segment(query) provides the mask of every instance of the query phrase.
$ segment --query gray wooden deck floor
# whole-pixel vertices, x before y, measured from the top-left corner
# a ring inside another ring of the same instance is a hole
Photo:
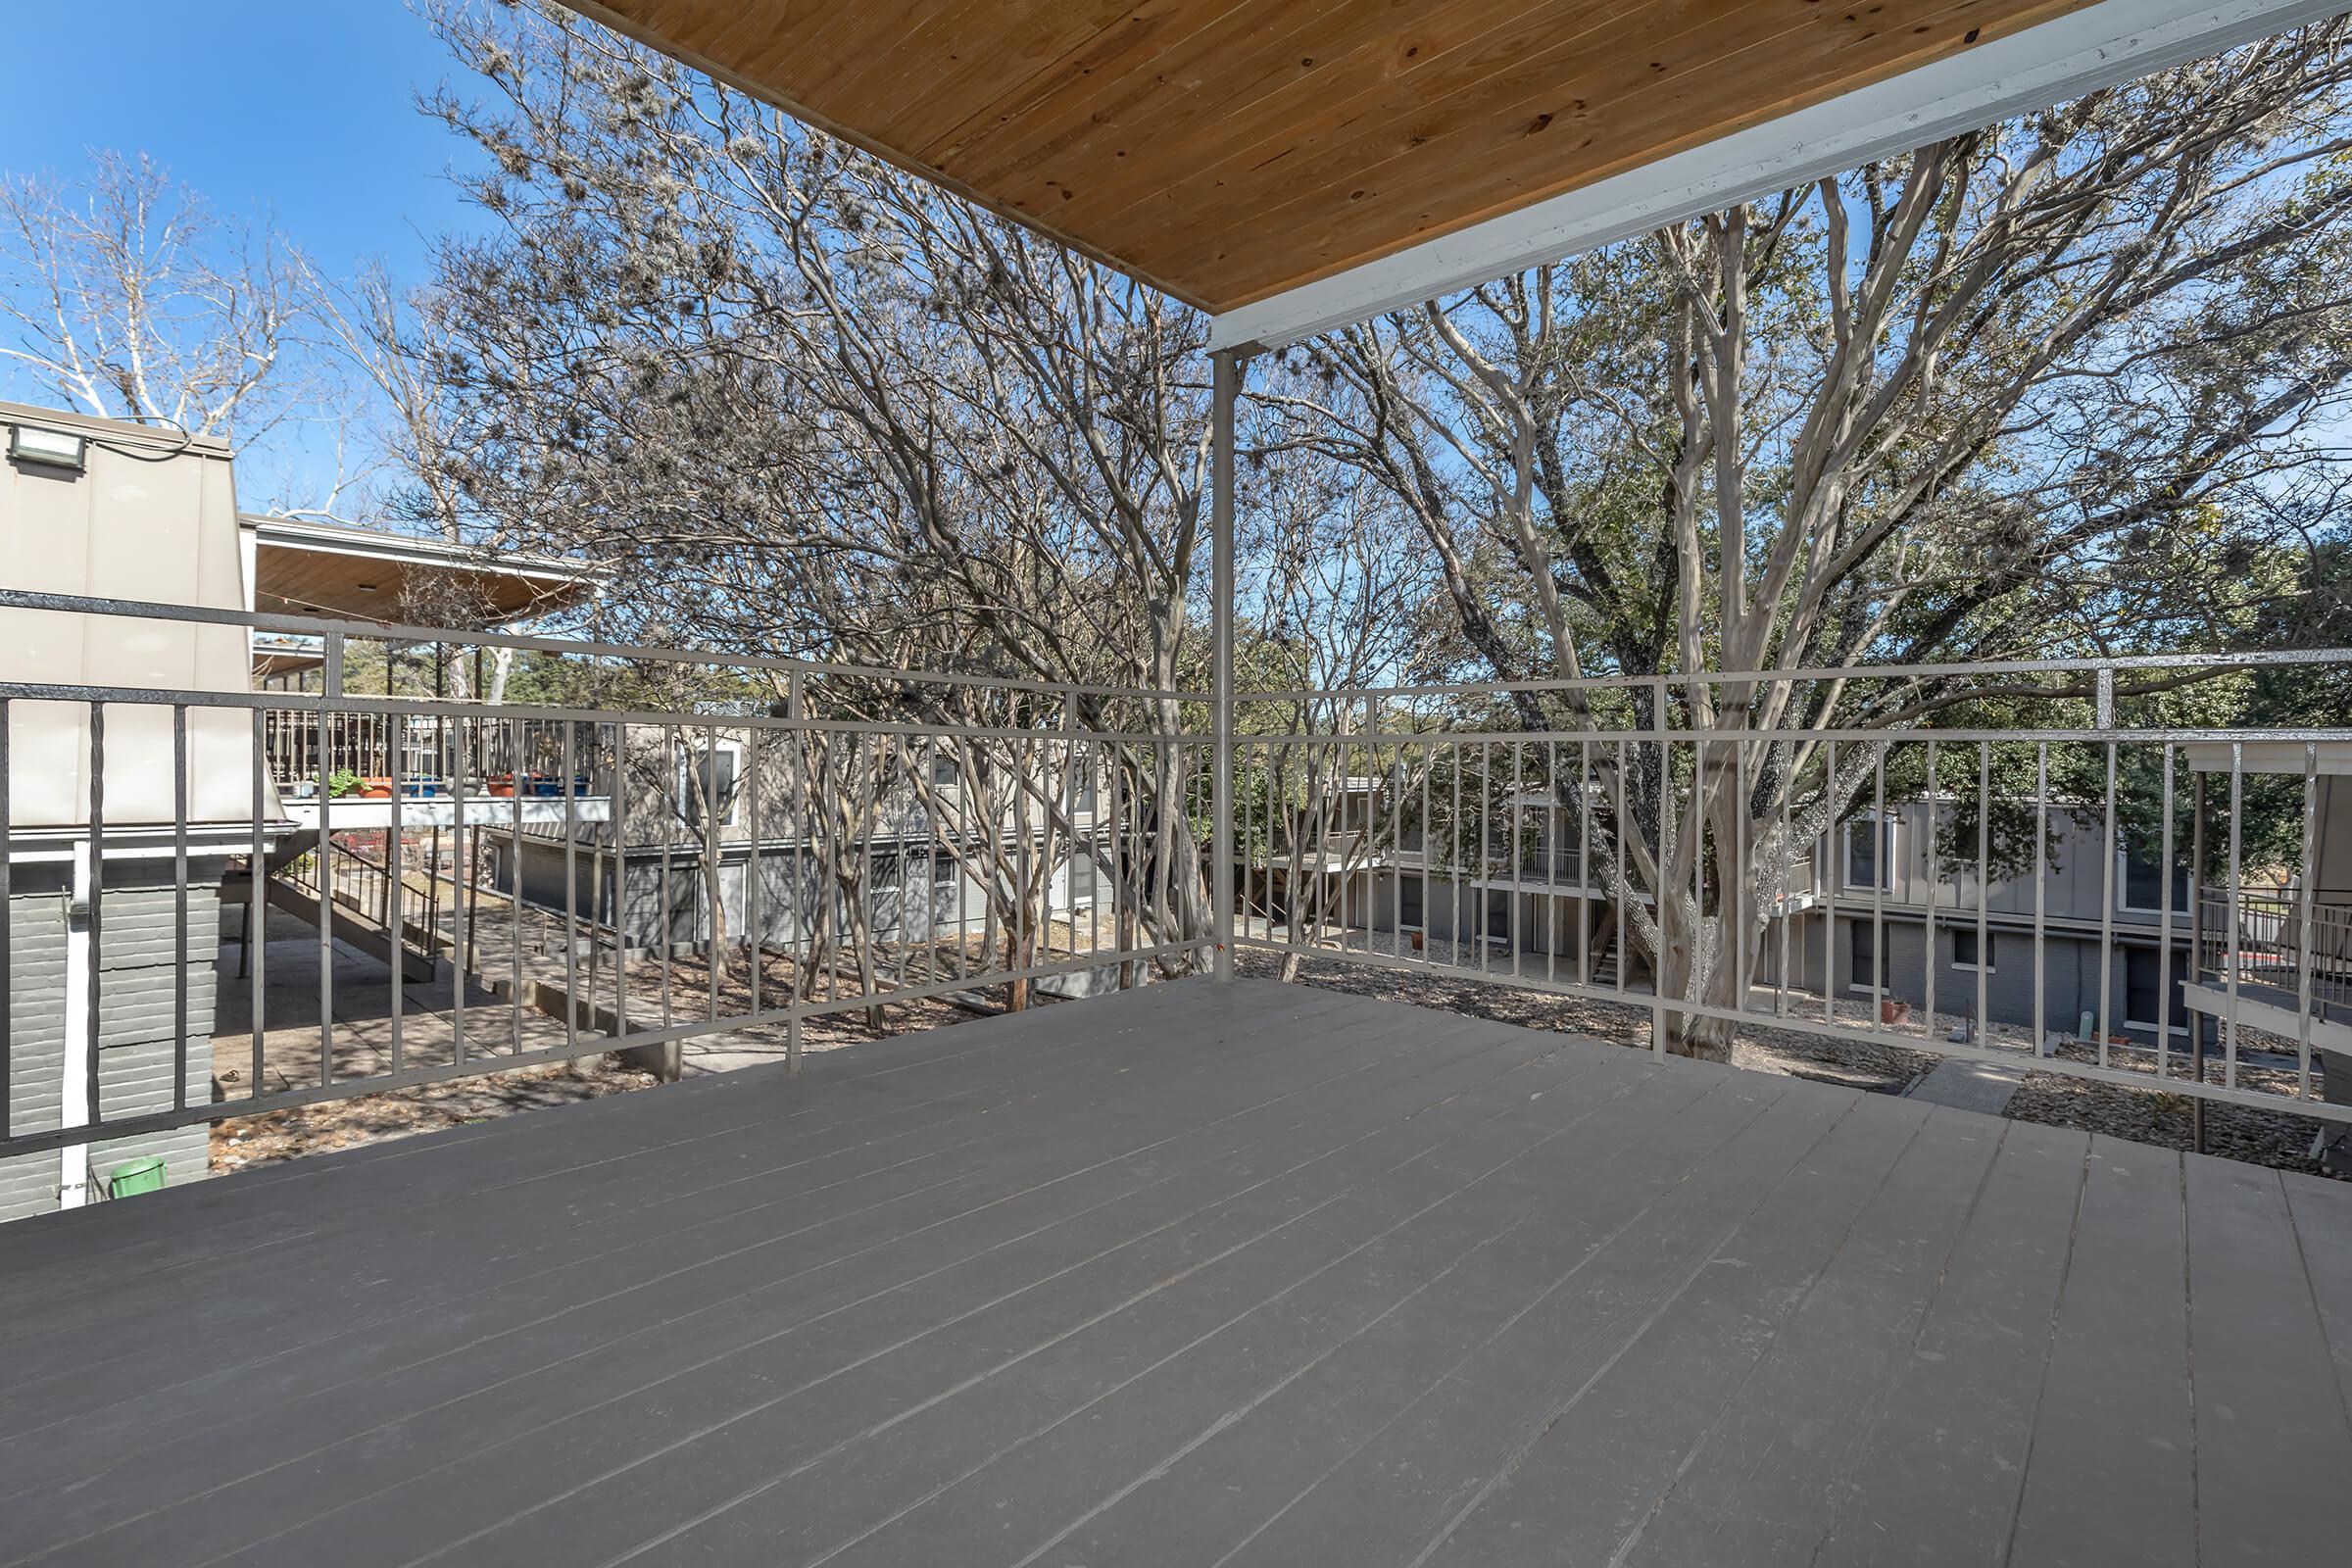
[[[1300,988],[1193,982],[957,1027],[816,1059],[799,1081],[764,1068],[301,1163],[0,1230],[0,1560],[114,1564],[2322,1564],[2352,1559],[2352,1188]]]

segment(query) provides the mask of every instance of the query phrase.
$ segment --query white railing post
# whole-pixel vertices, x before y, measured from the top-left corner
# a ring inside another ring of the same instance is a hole
[[[1232,981],[1235,933],[1233,797],[1231,774],[1233,724],[1233,662],[1236,583],[1234,555],[1235,408],[1242,363],[1234,350],[1225,350],[1213,355],[1211,487],[1213,633],[1212,696],[1213,713],[1211,909],[1215,979],[1221,983]]]

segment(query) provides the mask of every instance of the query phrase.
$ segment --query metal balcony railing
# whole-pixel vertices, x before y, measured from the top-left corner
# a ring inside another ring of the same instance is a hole
[[[1479,684],[1239,698],[1225,792],[1216,788],[1215,708],[1200,696],[416,628],[326,624],[320,693],[0,684],[0,893],[17,913],[0,937],[1,1158],[441,1079],[740,1032],[777,1034],[795,1060],[809,1018],[992,988],[1012,1004],[1192,971],[1216,946],[1219,880],[1238,895],[1236,947],[1408,970],[1435,969],[1613,1002],[1647,1016],[1654,1045],[1712,1054],[1749,1023],[1968,1055],[2266,1104],[2286,1092],[2320,1116],[2328,1007],[2352,998],[2352,917],[2326,897],[2317,822],[2352,729],[2169,729],[2117,696],[2136,670],[2179,681],[2196,660],[1605,679],[1530,688],[1559,721],[1529,729],[1514,692]],[[346,648],[368,641],[500,643],[592,670],[627,699],[574,708],[364,696],[341,689]],[[1810,712],[1808,682],[1920,689],[1990,672],[2022,717],[2013,728],[1813,729],[1725,715]],[[2223,1019],[2216,1064],[2180,990],[2221,961],[2247,982],[2307,996],[2297,1036],[2240,1049],[2240,1019]],[[271,616],[0,592],[0,609],[81,619],[89,637],[137,620],[279,628]],[[2250,894],[2246,844],[2300,840],[2289,892]],[[2127,841],[2154,864],[2209,868],[2202,898],[2175,876],[2127,874]],[[2154,916],[2120,906],[2127,885],[2161,891]],[[1317,731],[1301,714],[1362,714],[1348,733]],[[663,708],[646,694],[692,685],[693,706]],[[1848,865],[1853,824],[1884,824]]]
[[[2310,1114],[2348,1119],[2352,1109],[2325,1103],[2311,1008],[2294,1035],[2241,1046],[2240,1019],[2191,1014],[2180,989],[2225,947],[2328,1004],[2344,1001],[2352,913],[2245,900],[2232,945],[2213,896],[2192,904],[2185,867],[2205,865],[2222,887],[2245,880],[2249,843],[2294,842],[2293,870],[2324,879],[2319,808],[2352,755],[2352,728],[2170,726],[2139,691],[2278,665],[2340,679],[2352,653],[2311,654],[2030,662],[1991,666],[1888,667],[1264,693],[1238,698],[1234,788],[1249,915],[1243,947],[1401,970],[1439,970],[1621,1004],[1647,1013],[1657,1046],[1719,1054],[1741,1028],[1758,1024],[2144,1085],[2155,1074],[2195,1095],[2277,1103],[2281,1085]],[[2007,727],[1935,727],[1933,698],[1974,683],[1997,685],[2015,721]],[[1317,839],[1307,805],[1353,778],[1381,779],[1365,821]],[[1912,714],[1891,728],[1808,726],[1793,716],[1826,710]],[[1298,879],[1338,844],[1363,866],[1344,887]],[[1381,850],[1419,845],[1426,862],[1384,870]],[[1846,839],[1874,825],[1878,848],[1847,864]],[[1311,720],[1346,713],[1344,731]]]
[[[2299,889],[2200,889],[2198,969],[2215,982],[2256,988],[2266,997],[2325,1019],[2330,1008],[2352,1007],[2352,905],[2344,892],[2314,889],[2308,898]]]
[[[343,624],[6,592],[0,608],[49,615],[97,639],[188,622],[322,632],[327,675],[318,694],[0,683],[0,897],[18,911],[0,930],[0,1158],[519,1066],[732,1034],[775,1036],[796,1062],[808,1019],[990,988],[1020,1004],[1038,989],[1073,996],[1190,970],[1211,942],[1205,873],[1210,738],[1202,700],[1180,693],[1029,682],[424,628]],[[346,650],[371,641],[507,646],[599,670],[628,701],[574,708],[367,696],[340,689]],[[693,707],[662,708],[646,696],[676,672],[692,674]]]

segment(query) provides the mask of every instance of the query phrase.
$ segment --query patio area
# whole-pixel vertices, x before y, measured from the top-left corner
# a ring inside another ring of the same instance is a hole
[[[801,1075],[757,1068],[211,1182],[0,1233],[0,1559],[10,1563],[2167,1563],[2330,1560],[2352,1535],[2352,1190],[2325,1182],[1301,987],[1190,980],[812,1056]]]

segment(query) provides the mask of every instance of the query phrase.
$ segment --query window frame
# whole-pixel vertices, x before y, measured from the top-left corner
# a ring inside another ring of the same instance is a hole
[[[1894,814],[1872,810],[1845,820],[1839,850],[1840,890],[1870,893],[1889,893],[1893,891],[1892,870],[1898,819]],[[1856,877],[1854,863],[1855,830],[1867,824],[1876,825],[1880,830],[1877,836],[1877,880],[1873,882]]]
[[[1884,981],[1884,965],[1873,921],[1867,917],[1848,917],[1846,991],[1854,994],[1868,996],[1884,996],[1887,993]],[[1859,978],[1860,943],[1866,940],[1870,946],[1870,980],[1866,983]]]
[[[724,754],[733,760],[716,824],[721,831],[738,825],[742,804],[746,748],[742,740],[723,736],[692,743],[681,742],[676,755],[678,798],[688,826],[699,832],[704,828],[704,796],[697,764],[704,759]]]

